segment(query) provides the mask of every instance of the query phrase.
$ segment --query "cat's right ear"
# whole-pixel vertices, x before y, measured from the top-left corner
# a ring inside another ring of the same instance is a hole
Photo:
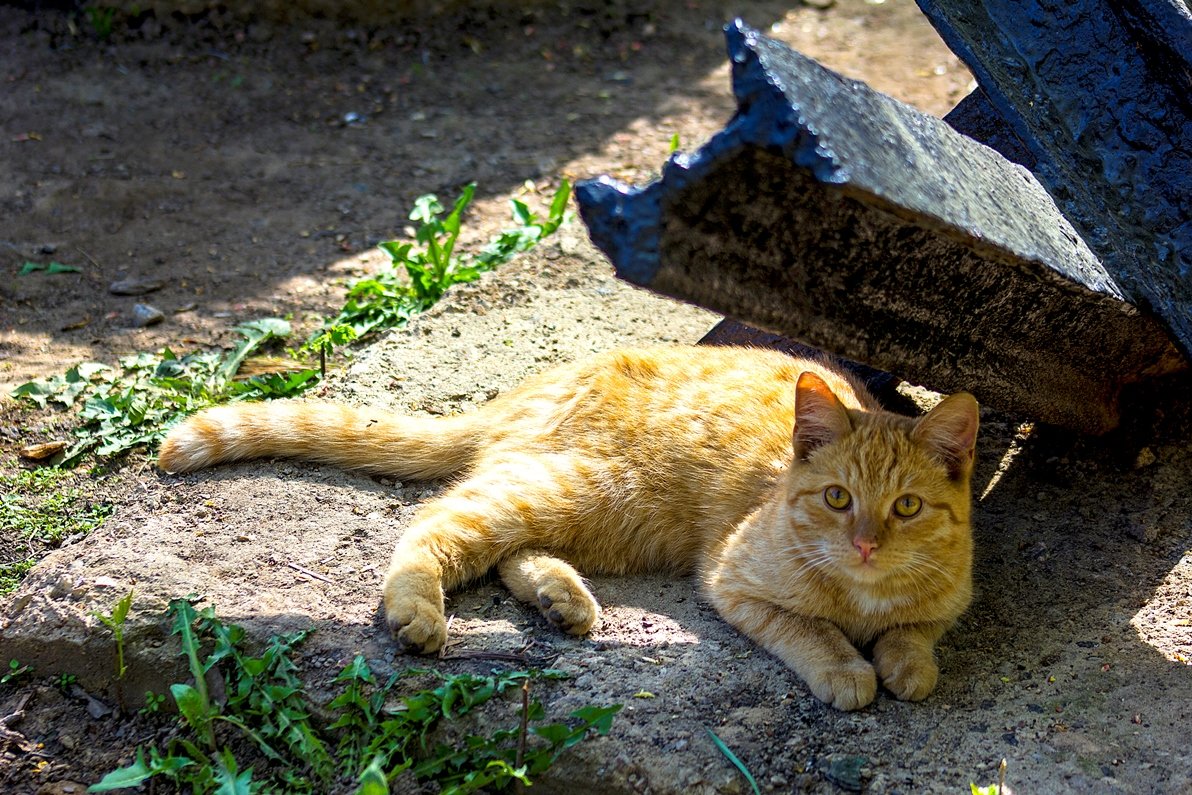
[[[796,460],[806,460],[813,451],[832,442],[851,431],[852,425],[846,409],[822,378],[808,370],[800,374],[796,385],[795,424],[793,442]]]

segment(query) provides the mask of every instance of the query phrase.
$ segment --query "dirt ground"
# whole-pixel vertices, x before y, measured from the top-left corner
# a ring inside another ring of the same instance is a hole
[[[342,303],[344,285],[382,262],[374,243],[402,234],[413,198],[428,191],[450,198],[468,181],[480,184],[465,243],[484,240],[507,224],[510,196],[541,202],[560,180],[607,174],[641,184],[664,162],[673,136],[692,149],[723,125],[733,109],[720,25],[735,14],[836,69],[940,116],[970,90],[971,78],[907,0],[839,0],[823,9],[789,3],[630,3],[496,13],[474,10],[394,29],[311,21],[281,28],[208,14],[184,21],[149,19],[100,41],[81,19],[0,6],[0,208],[0,387],[9,388],[84,360],[110,361],[133,351],[228,344],[236,322],[288,314],[301,338]],[[575,678],[543,697],[556,714],[595,701],[627,703],[610,737],[578,748],[543,783],[544,791],[743,792],[747,786],[705,737],[710,727],[736,750],[766,791],[956,792],[992,780],[1003,756],[1017,792],[1179,792],[1192,787],[1187,722],[1192,693],[1191,453],[1173,438],[1122,449],[1030,427],[1018,418],[985,412],[977,482],[978,594],[974,608],[941,646],[941,689],[921,706],[882,699],[859,715],[840,715],[817,704],[787,670],[722,624],[687,580],[595,580],[605,623],[587,639],[561,638],[490,583],[463,593],[453,602],[455,653],[544,648]],[[296,464],[256,464],[176,480],[135,461],[102,485],[116,512],[98,533],[53,554],[0,609],[0,660],[38,661],[38,674],[73,673],[86,691],[111,703],[110,642],[87,616],[134,584],[138,594],[129,698],[175,674],[178,663],[156,620],[164,599],[200,589],[236,620],[262,634],[318,624],[302,660],[317,689],[357,650],[383,666],[401,666],[376,619],[376,584],[397,531],[435,484],[394,484]],[[538,251],[451,297],[424,319],[366,349],[321,389],[339,399],[434,413],[467,409],[536,369],[617,343],[696,340],[716,318],[617,284],[576,221]],[[87,702],[41,680],[0,687],[0,715],[24,708],[0,738],[0,788],[16,792],[66,792],[64,782],[92,783],[160,731],[151,721],[88,715]],[[5,403],[0,420],[1,467],[13,471],[17,446],[59,434],[61,419]],[[16,275],[29,260],[76,265],[81,273]],[[162,310],[162,323],[134,329],[131,308],[139,301]],[[129,278],[154,285],[145,296],[114,296],[109,285]]]

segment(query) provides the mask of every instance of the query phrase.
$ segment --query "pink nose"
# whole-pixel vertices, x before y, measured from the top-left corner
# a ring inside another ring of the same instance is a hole
[[[859,551],[863,562],[867,562],[875,549],[878,547],[877,543],[869,540],[855,539],[853,543],[854,547]]]

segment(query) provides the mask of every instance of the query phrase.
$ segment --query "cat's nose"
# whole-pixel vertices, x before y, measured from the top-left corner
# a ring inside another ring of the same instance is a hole
[[[874,550],[879,546],[876,542],[865,539],[854,539],[853,543],[854,547],[858,550],[861,556],[862,561],[867,563]]]

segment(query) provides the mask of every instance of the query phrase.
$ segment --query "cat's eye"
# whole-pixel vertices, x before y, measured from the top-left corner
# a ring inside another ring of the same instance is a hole
[[[914,516],[922,509],[922,501],[919,497],[910,494],[906,494],[901,496],[895,501],[893,509],[895,514],[903,518],[909,518]]]
[[[841,487],[833,485],[826,488],[824,492],[824,499],[826,504],[831,508],[835,510],[842,511],[848,508],[852,501],[851,495],[846,490]]]

